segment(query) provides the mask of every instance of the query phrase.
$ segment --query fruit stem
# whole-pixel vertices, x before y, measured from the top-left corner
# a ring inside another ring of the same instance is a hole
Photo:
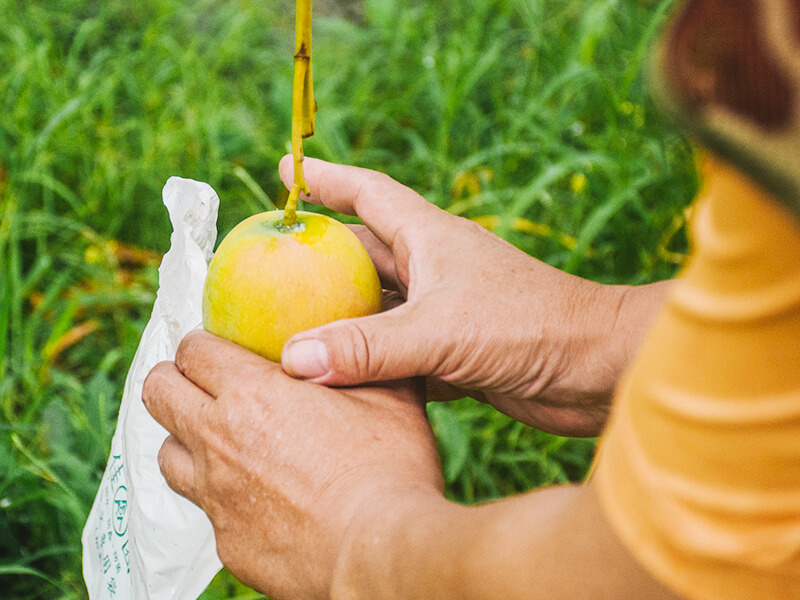
[[[284,211],[283,226],[290,227],[295,224],[297,204],[301,192],[308,194],[309,190],[305,180],[303,168],[303,139],[313,136],[315,125],[315,113],[317,108],[313,93],[313,81],[311,59],[311,30],[312,0],[296,0],[296,51],[294,57],[294,68],[292,106],[292,150],[294,166],[294,179]]]

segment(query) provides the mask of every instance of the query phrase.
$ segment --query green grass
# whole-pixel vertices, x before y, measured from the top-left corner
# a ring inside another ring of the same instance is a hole
[[[293,3],[244,0],[107,0],[0,0],[0,231],[0,588],[8,599],[85,598],[80,565],[80,534],[106,461],[124,378],[155,297],[157,261],[168,245],[169,226],[159,193],[168,176],[179,175],[209,182],[221,196],[220,231],[286,197],[275,172],[278,159],[289,149]],[[315,75],[319,106],[317,135],[307,143],[307,154],[385,171],[451,212],[482,220],[520,248],[560,268],[603,282],[642,283],[672,276],[686,247],[681,216],[697,185],[687,143],[655,111],[641,78],[648,47],[673,0],[465,0],[461,2],[366,0],[349,20],[325,14],[327,5],[319,0],[315,29]],[[429,408],[443,454],[449,496],[464,502],[480,501],[555,482],[581,478],[591,458],[592,441],[559,438],[526,428],[470,400]],[[206,597],[255,597],[222,575]]]

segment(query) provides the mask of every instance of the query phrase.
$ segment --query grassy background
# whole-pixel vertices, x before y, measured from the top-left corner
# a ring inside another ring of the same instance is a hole
[[[294,7],[290,1],[218,0],[0,0],[0,205],[0,590],[12,599],[85,598],[80,565],[80,534],[107,459],[124,378],[155,297],[158,260],[169,244],[169,224],[159,191],[170,174],[208,181],[221,195],[220,231],[286,197],[275,172],[278,159],[288,150]],[[452,212],[479,220],[526,251],[562,269],[599,281],[637,284],[672,276],[685,250],[682,213],[696,186],[691,154],[685,141],[654,110],[641,78],[648,47],[674,0],[465,0],[447,3],[417,0],[317,1],[315,25],[315,72],[319,106],[317,135],[306,145],[308,155],[383,170]],[[449,496],[469,503],[583,475],[592,454],[592,441],[559,438],[526,428],[469,400],[429,408],[442,451]],[[216,579],[206,598],[258,597],[224,575]]]

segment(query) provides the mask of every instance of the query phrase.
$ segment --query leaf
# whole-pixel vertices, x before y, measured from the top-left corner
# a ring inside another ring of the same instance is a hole
[[[450,407],[443,405],[432,405],[430,408],[433,414],[433,426],[442,451],[445,481],[450,484],[457,479],[464,469],[469,456],[470,446],[470,433],[465,430],[455,413]]]

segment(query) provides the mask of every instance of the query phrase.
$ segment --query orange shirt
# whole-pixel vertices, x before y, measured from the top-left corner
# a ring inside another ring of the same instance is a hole
[[[628,549],[658,579],[690,599],[800,599],[800,224],[765,192],[729,166],[709,157],[703,163],[704,184],[693,216],[693,255],[618,391],[611,420],[602,440],[593,476],[607,517]]]

